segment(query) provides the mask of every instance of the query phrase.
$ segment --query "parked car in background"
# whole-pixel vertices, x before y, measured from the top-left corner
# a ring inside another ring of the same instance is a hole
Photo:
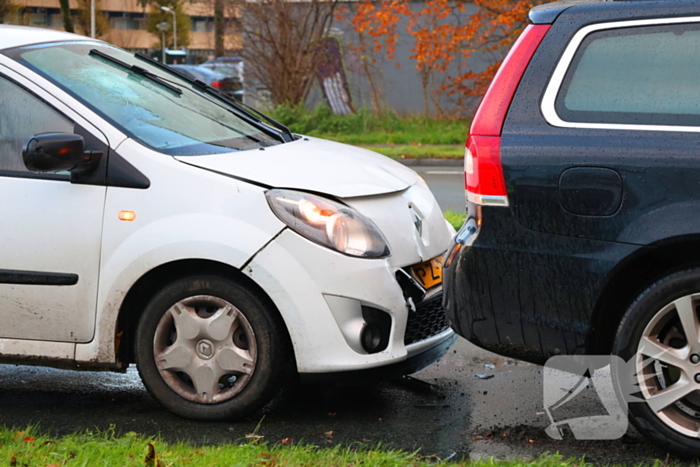
[[[244,62],[243,57],[234,56],[230,57],[218,57],[202,63],[201,66],[207,67],[219,73],[229,77],[236,77],[243,81],[244,79]]]
[[[0,216],[7,221],[0,226],[0,362],[122,372],[135,362],[146,387],[163,405],[181,416],[202,420],[240,419],[267,404],[290,379],[367,381],[412,373],[439,359],[456,339],[442,311],[441,261],[453,234],[429,188],[415,172],[372,151],[291,133],[286,127],[234,105],[207,84],[183,78],[166,65],[100,41],[58,31],[0,25]]]
[[[173,68],[190,78],[199,80],[217,89],[230,97],[242,102],[244,93],[241,81],[235,78],[229,77],[209,68],[197,65],[169,65]]]
[[[445,308],[454,329],[472,342],[498,353],[540,364],[557,354],[614,354],[633,364],[617,376],[622,385],[636,385],[641,402],[630,403],[630,418],[638,430],[659,446],[683,456],[700,456],[700,139],[700,3],[679,1],[560,2],[534,8],[530,13],[531,21],[506,58],[479,107],[470,128],[465,161],[468,220],[455,239],[445,263]]]
[[[202,63],[200,66],[208,68],[226,77],[239,82],[241,90],[245,88],[244,70],[244,61],[242,57],[234,56],[232,57],[218,57]]]

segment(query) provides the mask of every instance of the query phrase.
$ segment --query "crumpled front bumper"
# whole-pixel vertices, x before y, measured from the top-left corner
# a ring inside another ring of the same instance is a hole
[[[403,193],[353,200],[348,203],[376,222],[387,238],[392,255],[382,259],[366,259],[347,256],[316,244],[287,228],[253,258],[243,271],[265,291],[277,307],[288,329],[294,349],[298,371],[302,374],[337,373],[386,367],[410,360],[405,371],[431,363],[442,355],[443,344],[448,346],[455,339],[442,310],[441,290],[432,290],[420,304],[407,301],[407,293],[397,280],[397,272],[444,253],[452,236],[432,195],[426,187],[417,185]],[[364,350],[360,338],[367,310],[390,317],[390,330],[385,349],[372,354]],[[415,210],[423,216],[422,235],[411,232],[416,229],[407,205],[416,205]],[[427,356],[420,360],[421,353]]]

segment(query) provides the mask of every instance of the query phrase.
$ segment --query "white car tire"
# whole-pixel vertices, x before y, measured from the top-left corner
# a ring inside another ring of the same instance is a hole
[[[137,364],[140,375],[149,392],[168,409],[185,418],[197,420],[233,420],[242,418],[260,409],[273,399],[293,371],[293,354],[286,330],[279,314],[259,296],[233,281],[214,276],[201,275],[180,279],[164,287],[153,297],[144,310],[137,327],[135,343]]]

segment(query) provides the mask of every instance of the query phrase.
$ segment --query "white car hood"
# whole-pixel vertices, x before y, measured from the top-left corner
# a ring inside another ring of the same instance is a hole
[[[176,156],[178,160],[198,167],[249,180],[276,188],[286,188],[325,193],[342,198],[383,194],[404,190],[416,183],[418,176],[414,171],[386,157],[368,150],[330,141],[307,137],[295,141],[258,150],[252,150],[208,156]]]

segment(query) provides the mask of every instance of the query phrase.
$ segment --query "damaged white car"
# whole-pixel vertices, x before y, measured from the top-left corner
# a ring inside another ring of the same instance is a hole
[[[353,147],[292,134],[286,127],[232,101],[201,82],[192,81],[148,58],[84,37],[55,31],[0,25],[0,238],[0,362],[101,370],[123,371],[134,362],[147,388],[164,406],[184,417],[205,420],[237,419],[266,405],[290,378],[309,380],[348,378],[356,380],[412,373],[441,358],[456,337],[448,328],[441,304],[441,258],[453,234],[428,187],[413,171],[374,153]]]

